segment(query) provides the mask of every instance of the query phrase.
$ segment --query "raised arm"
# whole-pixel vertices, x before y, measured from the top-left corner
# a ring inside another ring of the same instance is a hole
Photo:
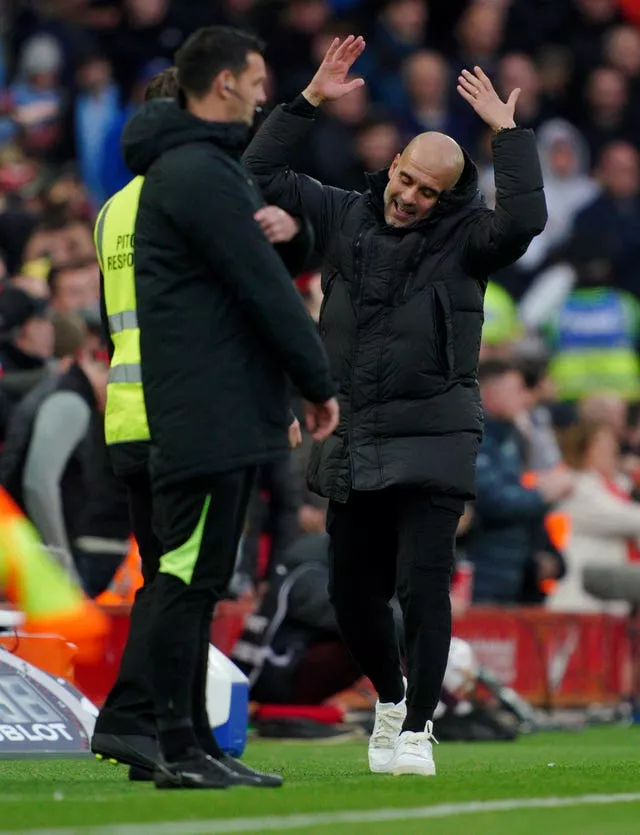
[[[474,67],[474,74],[464,69],[458,80],[458,92],[495,133],[492,144],[493,150],[496,191],[496,209],[492,212],[486,212],[474,219],[468,240],[467,255],[470,268],[477,273],[486,275],[512,263],[524,253],[534,237],[542,232],[546,224],[547,214],[540,163],[533,131],[517,127],[513,117],[520,89],[513,90],[506,103],[500,99],[489,79],[479,67]]]
[[[340,98],[363,84],[362,79],[347,81],[347,73],[366,45],[363,39],[350,36],[342,42],[338,39],[334,40],[316,74],[304,92],[290,104],[278,106],[270,115],[245,152],[243,162],[255,179],[268,203],[272,203],[294,215],[307,215],[316,235],[316,250],[322,255],[333,231],[340,226],[342,213],[353,196],[350,192],[323,185],[313,178],[292,171],[289,164],[293,150],[306,136],[313,125],[316,111],[323,102]]]

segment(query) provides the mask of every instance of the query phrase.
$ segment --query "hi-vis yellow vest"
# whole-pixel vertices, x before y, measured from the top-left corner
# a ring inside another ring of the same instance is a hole
[[[108,382],[105,416],[105,436],[108,445],[149,440],[149,431],[141,378],[139,329],[137,315],[134,273],[134,230],[143,178],[136,177],[105,204],[98,216],[94,232],[94,239],[99,263],[103,277],[105,303],[114,350]]]

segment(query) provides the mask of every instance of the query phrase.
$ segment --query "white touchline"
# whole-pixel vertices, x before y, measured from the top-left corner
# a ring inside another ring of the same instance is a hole
[[[622,803],[640,802],[640,793],[621,794],[598,794],[569,797],[557,797],[518,799],[446,804],[434,806],[397,809],[359,810],[330,813],[315,813],[278,816],[147,823],[141,824],[118,824],[101,826],[0,831],[0,835],[221,835],[225,833],[280,831],[304,827],[330,825],[347,823],[358,824],[433,818],[444,818],[467,814],[508,811],[535,808],[556,808],[585,805],[604,805]]]

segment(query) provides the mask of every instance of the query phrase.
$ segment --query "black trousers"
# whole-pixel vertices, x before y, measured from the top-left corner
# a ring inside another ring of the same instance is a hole
[[[463,500],[413,488],[391,488],[381,491],[352,493],[346,504],[330,503],[326,528],[330,536],[330,593],[343,639],[364,674],[370,678],[382,702],[399,702],[404,695],[398,643],[390,601],[396,590],[403,614],[408,685],[406,730],[423,731],[438,703],[447,662],[451,636],[450,582],[454,563],[454,542],[457,525],[464,508]]]
[[[298,534],[297,512],[298,508],[296,493],[292,484],[291,459],[289,454],[258,467],[255,486],[249,504],[246,533],[244,538],[241,558],[236,570],[251,578],[255,584],[257,575],[260,535],[267,529],[271,535],[271,557],[268,569],[269,574],[290,545],[294,542]],[[261,494],[264,490],[270,495],[266,507]]]
[[[156,735],[154,704],[151,689],[151,670],[149,662],[149,632],[152,621],[152,584],[158,572],[163,548],[153,529],[152,520],[152,496],[149,476],[146,469],[124,479],[127,488],[131,526],[140,552],[144,584],[137,592],[131,614],[130,629],[117,680],[108,696],[97,720],[95,729],[97,733],[118,734]]]
[[[184,748],[197,743],[198,724],[207,723],[205,704],[207,664],[211,618],[215,604],[225,592],[232,575],[256,468],[247,468],[173,486],[154,493],[154,528],[164,547],[159,571],[153,585],[154,607],[149,638],[149,647],[159,738],[164,754],[170,759],[178,758]]]

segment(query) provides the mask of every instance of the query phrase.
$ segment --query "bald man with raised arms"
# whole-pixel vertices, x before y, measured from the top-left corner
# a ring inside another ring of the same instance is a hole
[[[450,580],[454,563],[454,536],[465,502],[474,496],[476,454],[482,433],[482,410],[476,377],[482,327],[484,294],[489,274],[517,260],[545,225],[547,216],[540,167],[533,132],[515,126],[514,113],[519,89],[503,102],[480,67],[461,72],[457,91],[494,131],[493,154],[496,184],[496,209],[490,212],[479,197],[476,166],[452,138],[432,131],[415,137],[388,170],[371,174],[364,194],[327,187],[288,168],[293,149],[312,127],[316,110],[323,102],[338,99],[365,82],[346,77],[365,46],[362,37],[333,41],[313,80],[296,100],[273,111],[243,157],[268,201],[294,214],[307,214],[314,226],[317,249],[323,260],[323,301],[319,327],[339,389],[341,420],[334,434],[313,448],[309,471],[310,488],[330,500],[327,525],[331,552],[331,594],[342,635],[355,659],[377,689],[376,721],[369,745],[369,768],[378,773],[435,775],[432,717],[440,695],[451,636]],[[390,601],[396,590],[403,611],[407,684],[403,677]]]

